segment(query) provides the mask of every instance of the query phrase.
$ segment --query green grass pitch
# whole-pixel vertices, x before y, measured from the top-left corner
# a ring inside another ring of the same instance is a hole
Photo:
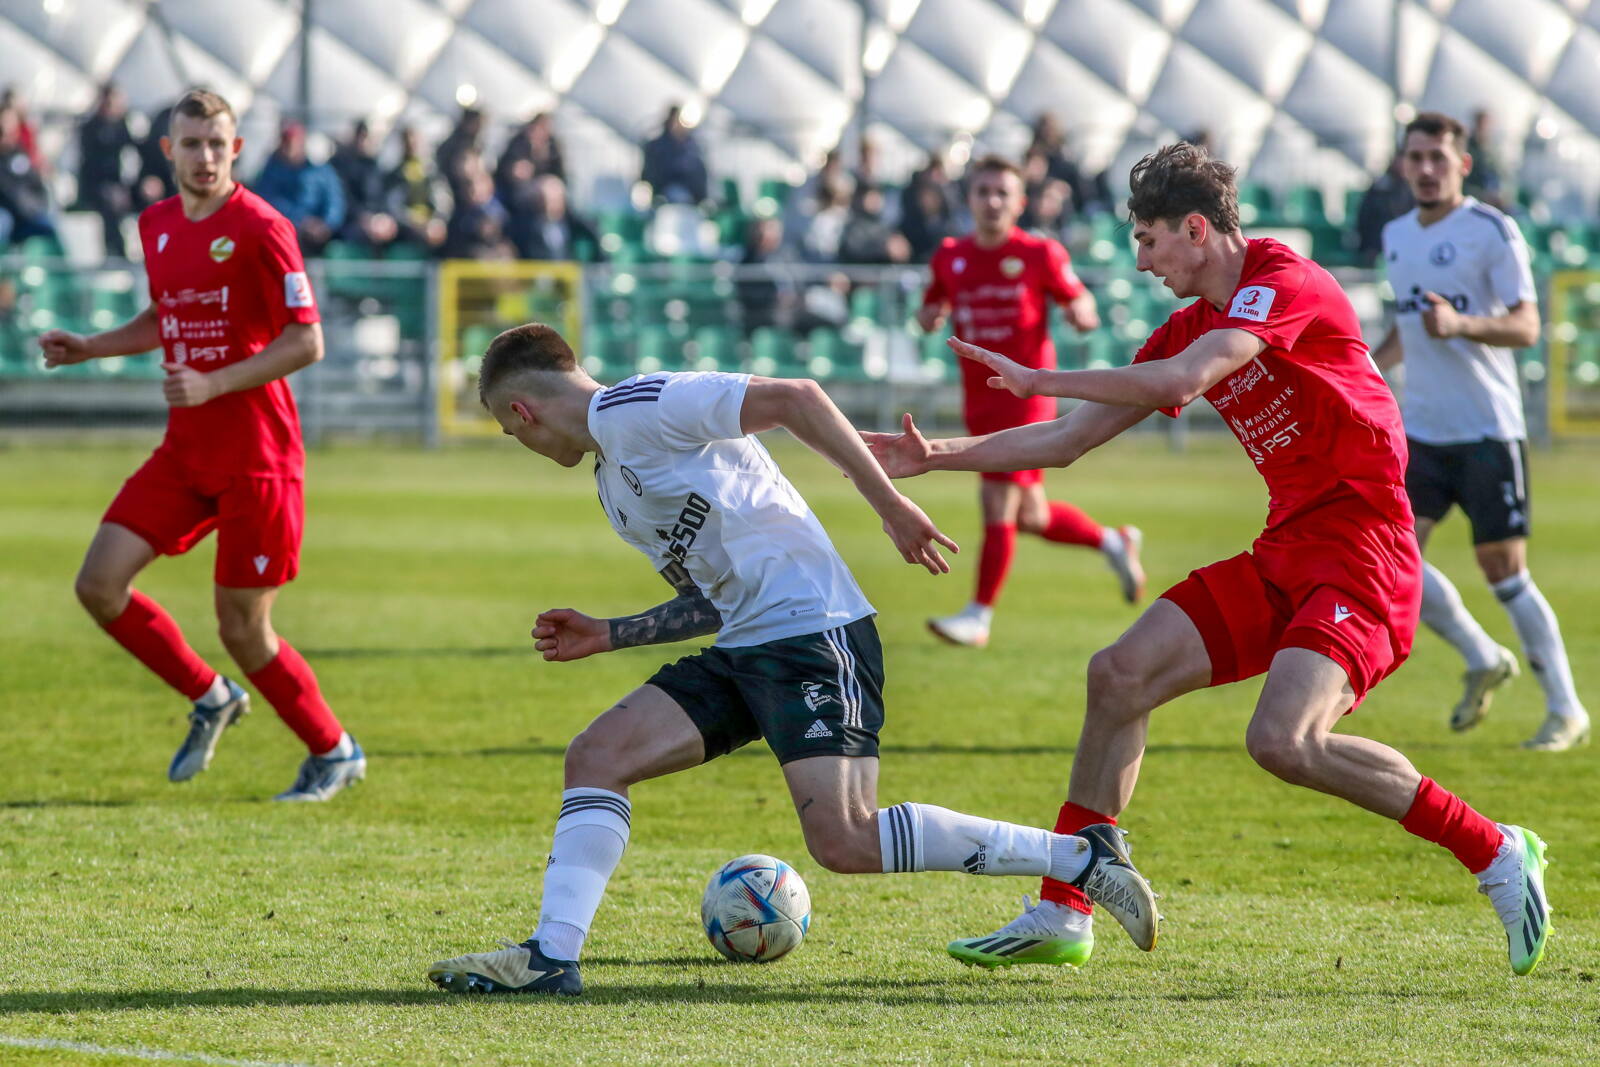
[[[1142,955],[1109,923],[1087,969],[965,970],[942,947],[1010,919],[1032,879],[830,876],[808,859],[776,766],[759,746],[681,776],[635,788],[634,836],[588,945],[582,1001],[447,998],[424,982],[430,962],[531,931],[567,738],[681,648],[631,650],[575,664],[541,663],[526,636],[536,612],[552,605],[623,614],[666,599],[666,586],[606,529],[586,470],[560,471],[507,442],[433,453],[345,447],[313,454],[303,576],[281,596],[276,622],[319,672],[326,694],[371,754],[369,782],[326,806],[275,806],[265,800],[289,784],[301,753],[264,703],[223,741],[210,772],[180,787],[163,777],[187,709],[93,627],[72,598],[71,578],[101,510],[143,449],[31,444],[0,452],[0,738],[0,1063],[142,1063],[155,1053],[292,1064],[726,1062],[1227,1064],[1593,1062],[1600,1028],[1600,848],[1596,844],[1596,749],[1545,756],[1516,749],[1543,715],[1538,685],[1525,673],[1477,731],[1457,737],[1444,728],[1460,666],[1432,634],[1346,725],[1389,742],[1491,816],[1534,826],[1551,844],[1555,934],[1540,972],[1514,979],[1492,910],[1450,856],[1347,804],[1281,784],[1251,764],[1241,742],[1258,683],[1195,694],[1155,713],[1141,786],[1126,817],[1139,863],[1163,893],[1167,923],[1159,950]],[[988,651],[936,646],[922,620],[966,601],[978,540],[972,478],[932,476],[907,487],[969,551],[939,580],[901,564],[848,484],[808,453],[780,445],[779,456],[880,609],[889,682],[880,801],[916,800],[1047,826],[1060,802],[1082,712],[1085,660],[1133,618],[1095,554],[1024,539]],[[1233,441],[1200,439],[1183,455],[1145,438],[1113,445],[1048,484],[1106,521],[1142,525],[1153,591],[1249,543],[1265,511],[1261,483]],[[1600,705],[1599,450],[1574,446],[1535,456],[1533,572],[1560,615],[1582,691]],[[696,909],[705,878],[725,859],[752,850],[786,857],[809,881],[815,908],[811,937],[792,957],[766,967],[723,963],[702,937]],[[157,562],[140,585],[167,605],[208,659],[225,664],[210,616],[210,545],[185,559]],[[1475,574],[1461,518],[1442,526],[1432,553],[1498,639],[1514,645],[1508,620]]]

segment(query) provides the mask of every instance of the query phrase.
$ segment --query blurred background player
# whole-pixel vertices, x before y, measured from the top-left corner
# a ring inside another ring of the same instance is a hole
[[[1049,330],[1049,300],[1059,303],[1068,324],[1083,333],[1100,325],[1094,298],[1072,270],[1066,250],[1054,240],[1030,235],[1016,225],[1026,205],[1022,173],[1013,163],[998,156],[986,156],[971,166],[968,198],[975,231],[967,237],[946,239],[929,262],[931,278],[917,317],[923,331],[939,330],[954,307],[954,335],[1007,356],[1028,367],[1055,367],[1055,352]],[[1135,527],[1106,528],[1069,503],[1046,499],[1042,470],[984,472],[980,485],[983,533],[973,600],[957,614],[928,620],[929,630],[952,644],[981,647],[987,644],[994,608],[1012,563],[1018,529],[1050,541],[1099,549],[1118,577],[1123,596],[1132,604],[1142,595],[1144,577],[1139,558],[1141,534]],[[986,370],[969,360],[962,360],[963,414],[969,432],[979,435],[1056,418],[1058,405],[1052,397],[1019,398],[985,386]]]
[[[1398,750],[1333,728],[1409,655],[1421,603],[1422,563],[1405,486],[1406,447],[1398,406],[1372,362],[1350,301],[1328,271],[1271,239],[1246,239],[1240,228],[1234,169],[1184,142],[1146,156],[1132,170],[1128,205],[1139,269],[1159,278],[1180,299],[1193,300],[1156,329],[1127,368],[1040,371],[954,339],[951,347],[986,366],[991,386],[1082,400],[1070,414],[1056,421],[974,438],[927,442],[906,415],[903,435],[865,434],[889,473],[904,475],[935,469],[983,471],[1066,465],[1160,410],[1171,416],[1203,394],[1233,431],[1266,483],[1270,502],[1266,528],[1246,552],[1198,569],[1165,593],[1112,646],[1095,654],[1088,667],[1086,715],[1056,833],[1114,821],[1133,797],[1152,710],[1185,693],[1266,674],[1244,741],[1253,760],[1281,780],[1347,800],[1449,850],[1477,879],[1502,922],[1513,973],[1530,974],[1542,957],[1550,926],[1543,885],[1544,843],[1526,828],[1494,823],[1417,770]],[[992,952],[997,939],[1025,938],[1038,963],[1088,935],[1090,905],[1082,892],[1045,880],[1041,903],[992,935],[952,943],[951,954],[989,967],[1006,963]]]
[[[589,725],[567,748],[563,799],[545,875],[539,928],[525,943],[436,963],[428,977],[450,993],[581,993],[578,954],[631,831],[630,786],[700,765],[763,737],[782,766],[810,853],[822,866],[838,873],[906,873],[930,870],[992,875],[1043,873],[1073,880],[1112,912],[1146,951],[1157,937],[1152,895],[1110,826],[1080,828],[1082,835],[1058,835],[913,802],[877,809],[878,733],[884,719],[882,653],[871,607],[818,520],[753,434],[782,426],[845,473],[879,517],[903,559],[937,574],[949,571],[938,547],[955,548],[918,506],[895,489],[843,415],[815,382],[702,372],[640,374],[607,389],[588,376],[557,331],[536,322],[508,330],[489,344],[479,377],[481,398],[505,432],[532,451],[569,468],[594,455],[594,477],[603,510],[618,536],[645,555],[679,595],[639,615],[602,620],[566,608],[542,612],[532,633],[546,661],[571,661],[614,650],[718,634],[716,644],[666,666]]]
[[[1516,350],[1537,344],[1541,324],[1529,254],[1518,228],[1501,211],[1464,194],[1464,182],[1474,169],[1463,125],[1445,114],[1421,113],[1407,125],[1400,166],[1418,205],[1383,229],[1384,261],[1398,301],[1395,322],[1374,357],[1383,369],[1406,362],[1402,409],[1410,450],[1407,484],[1421,546],[1454,504],[1467,516],[1479,568],[1509,615],[1546,697],[1547,718],[1524,748],[1558,752],[1588,741],[1591,721],[1578,697],[1556,615],[1530,576],[1526,561],[1531,512],[1525,423]],[[1468,730],[1486,716],[1494,691],[1518,674],[1515,655],[1492,640],[1469,612],[1448,576],[1425,563],[1421,619],[1456,649],[1466,661],[1465,690],[1450,719],[1452,730]]]
[[[164,347],[164,394],[170,408],[166,435],[149,460],[128,479],[106,512],[75,581],[78,599],[109,635],[193,704],[188,735],[168,767],[171,781],[185,781],[207,768],[222,731],[248,711],[249,697],[239,685],[215,671],[188,645],[176,623],[159,604],[131,587],[134,579],[157,555],[182,555],[216,529],[215,604],[221,641],[245,675],[310,750],[292,786],[277,800],[324,801],[365,774],[365,756],[327,706],[311,668],[271,626],[270,612],[279,587],[296,577],[303,520],[304,455],[296,407],[285,377],[322,357],[322,338],[318,312],[292,226],[282,215],[233,180],[232,168],[242,146],[230,104],[213,93],[194,89],[175,105],[164,145],[180,194],[152,205],[138,219],[152,303],[124,326],[88,337],[55,329],[39,337],[47,365],[53,367]]]

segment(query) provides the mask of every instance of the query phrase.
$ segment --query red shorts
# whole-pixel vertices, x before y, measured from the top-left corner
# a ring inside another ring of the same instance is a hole
[[[158,449],[124,484],[101,520],[126,527],[144,539],[161,555],[182,555],[215,529],[219,535],[214,574],[216,584],[226,587],[252,588],[281,586],[296,577],[304,520],[303,480],[296,478],[229,475],[192,470],[164,449]]]
[[[1382,517],[1364,504],[1341,501],[1262,535],[1249,551],[1199,569],[1163,594],[1192,620],[1202,636],[1212,667],[1211,685],[1225,684],[1264,673],[1280,648],[1304,648],[1327,656],[1343,668],[1359,703],[1366,693],[1407,659],[1417,626],[1422,595],[1422,566],[1413,526]]]
[[[1020,398],[1003,391],[988,390],[979,397],[969,393],[966,399],[964,417],[970,435],[980,436],[1038,422],[1051,421],[1057,417],[1056,399],[1052,397],[1035,397]],[[1014,484],[1025,487],[1043,484],[1044,472],[1038,468],[1007,472],[983,472],[980,477],[985,481]]]

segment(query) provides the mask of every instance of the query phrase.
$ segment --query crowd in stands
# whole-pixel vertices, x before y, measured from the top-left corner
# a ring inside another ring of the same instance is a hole
[[[305,254],[599,261],[615,246],[570,201],[564,152],[550,113],[534,114],[499,142],[484,110],[466,106],[444,138],[430,151],[417,127],[401,126],[387,151],[365,121],[357,121],[321,160],[300,123],[286,122],[267,161],[240,178],[295,223]],[[643,142],[640,180],[651,204],[725,221],[717,257],[761,265],[925,263],[941,241],[970,227],[960,177],[948,171],[945,153],[932,153],[903,185],[890,185],[879,174],[879,150],[870,139],[831,152],[803,184],[745,210],[724,202],[732,183],[715,184],[702,145],[676,105],[668,110],[658,132]],[[169,122],[166,110],[150,116],[143,136],[135,136],[124,95],[113,85],[106,85],[77,127],[76,198],[66,207],[99,215],[107,256],[127,255],[128,220],[149,204],[176,191],[159,144]],[[1023,227],[1062,240],[1116,206],[1105,174],[1088,172],[1073,154],[1067,132],[1053,114],[1040,114],[1021,162],[1028,198]],[[33,237],[56,237],[59,212],[51,197],[50,162],[42,157],[22,101],[9,91],[0,97],[0,250]],[[1352,207],[1335,241],[1351,261],[1371,265],[1384,223],[1413,206],[1396,161]],[[1486,111],[1472,122],[1473,193],[1492,203],[1503,204],[1506,186]]]

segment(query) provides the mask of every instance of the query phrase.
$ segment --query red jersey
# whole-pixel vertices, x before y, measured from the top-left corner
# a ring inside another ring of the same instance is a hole
[[[1354,494],[1389,519],[1411,526],[1413,519],[1404,484],[1408,453],[1398,406],[1368,353],[1354,309],[1335,279],[1323,268],[1270,238],[1249,240],[1239,286],[1223,311],[1202,299],[1174,313],[1135,355],[1135,364],[1175,356],[1211,329],[1243,329],[1267,344],[1260,355],[1204,393],[1256,463],[1269,488],[1268,532],[1322,505]]]
[[[319,317],[293,227],[277,210],[240,185],[221,208],[200,222],[186,219],[179,196],[154,203],[140,215],[139,226],[151,301],[157,312],[165,359],[205,373],[248,359],[278,337],[289,323],[317,323]],[[295,402],[286,380],[278,379],[257,387],[222,395],[196,407],[170,407],[166,436],[161,446],[191,469],[238,475],[303,477],[304,454]]]
[[[1049,299],[1066,304],[1086,291],[1071,267],[1069,254],[1059,243],[1015,228],[1003,243],[991,249],[979,246],[974,236],[945,239],[930,261],[931,278],[923,299],[923,305],[949,303],[953,308],[953,333],[962,340],[999,353],[1031,368],[1054,368],[1057,362],[1049,330]],[[1056,400],[1048,397],[1016,398],[1007,391],[988,388],[989,369],[972,360],[960,359],[964,400],[969,426],[981,433],[1056,417]]]

